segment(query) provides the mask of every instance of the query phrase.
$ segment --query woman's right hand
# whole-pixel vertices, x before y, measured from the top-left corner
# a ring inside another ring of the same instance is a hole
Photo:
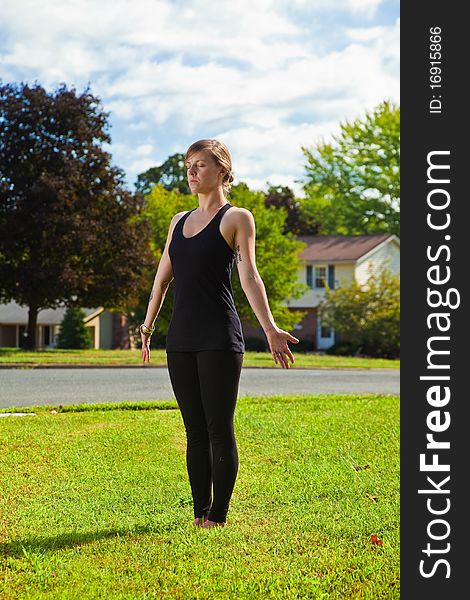
[[[141,353],[143,364],[146,362],[150,363],[150,342],[151,336],[141,333],[142,348]]]
[[[282,368],[289,368],[288,357],[292,363],[296,362],[291,350],[289,347],[287,342],[291,342],[297,344],[300,340],[288,332],[281,329],[276,326],[269,330],[266,334],[272,355],[276,364],[280,364]]]

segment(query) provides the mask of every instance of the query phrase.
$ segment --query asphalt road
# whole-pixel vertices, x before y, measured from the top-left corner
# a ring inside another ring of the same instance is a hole
[[[0,369],[0,408],[45,405],[174,399],[167,368],[90,368]],[[400,394],[400,370],[390,369],[314,369],[250,368],[242,368],[238,397],[280,394],[361,393]]]

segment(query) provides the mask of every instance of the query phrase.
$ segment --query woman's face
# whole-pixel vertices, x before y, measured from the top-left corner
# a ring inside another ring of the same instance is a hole
[[[209,150],[202,150],[191,155],[187,160],[185,164],[186,165],[188,182],[192,193],[207,193],[221,186],[223,177],[224,170],[216,163]]]

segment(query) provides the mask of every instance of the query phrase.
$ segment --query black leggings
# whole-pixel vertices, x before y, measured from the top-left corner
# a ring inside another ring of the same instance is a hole
[[[227,350],[206,350],[190,352],[167,351],[167,364],[171,382],[183,419],[187,438],[186,461],[194,506],[194,517],[208,516],[211,521],[225,522],[238,470],[238,455],[234,432],[234,414],[244,353]],[[212,504],[212,483],[214,488],[214,496]]]

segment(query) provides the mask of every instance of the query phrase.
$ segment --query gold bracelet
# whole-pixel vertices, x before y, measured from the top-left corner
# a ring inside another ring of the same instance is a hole
[[[151,328],[147,328],[144,324],[141,324],[139,328],[141,334],[151,336],[155,330],[155,326]]]

